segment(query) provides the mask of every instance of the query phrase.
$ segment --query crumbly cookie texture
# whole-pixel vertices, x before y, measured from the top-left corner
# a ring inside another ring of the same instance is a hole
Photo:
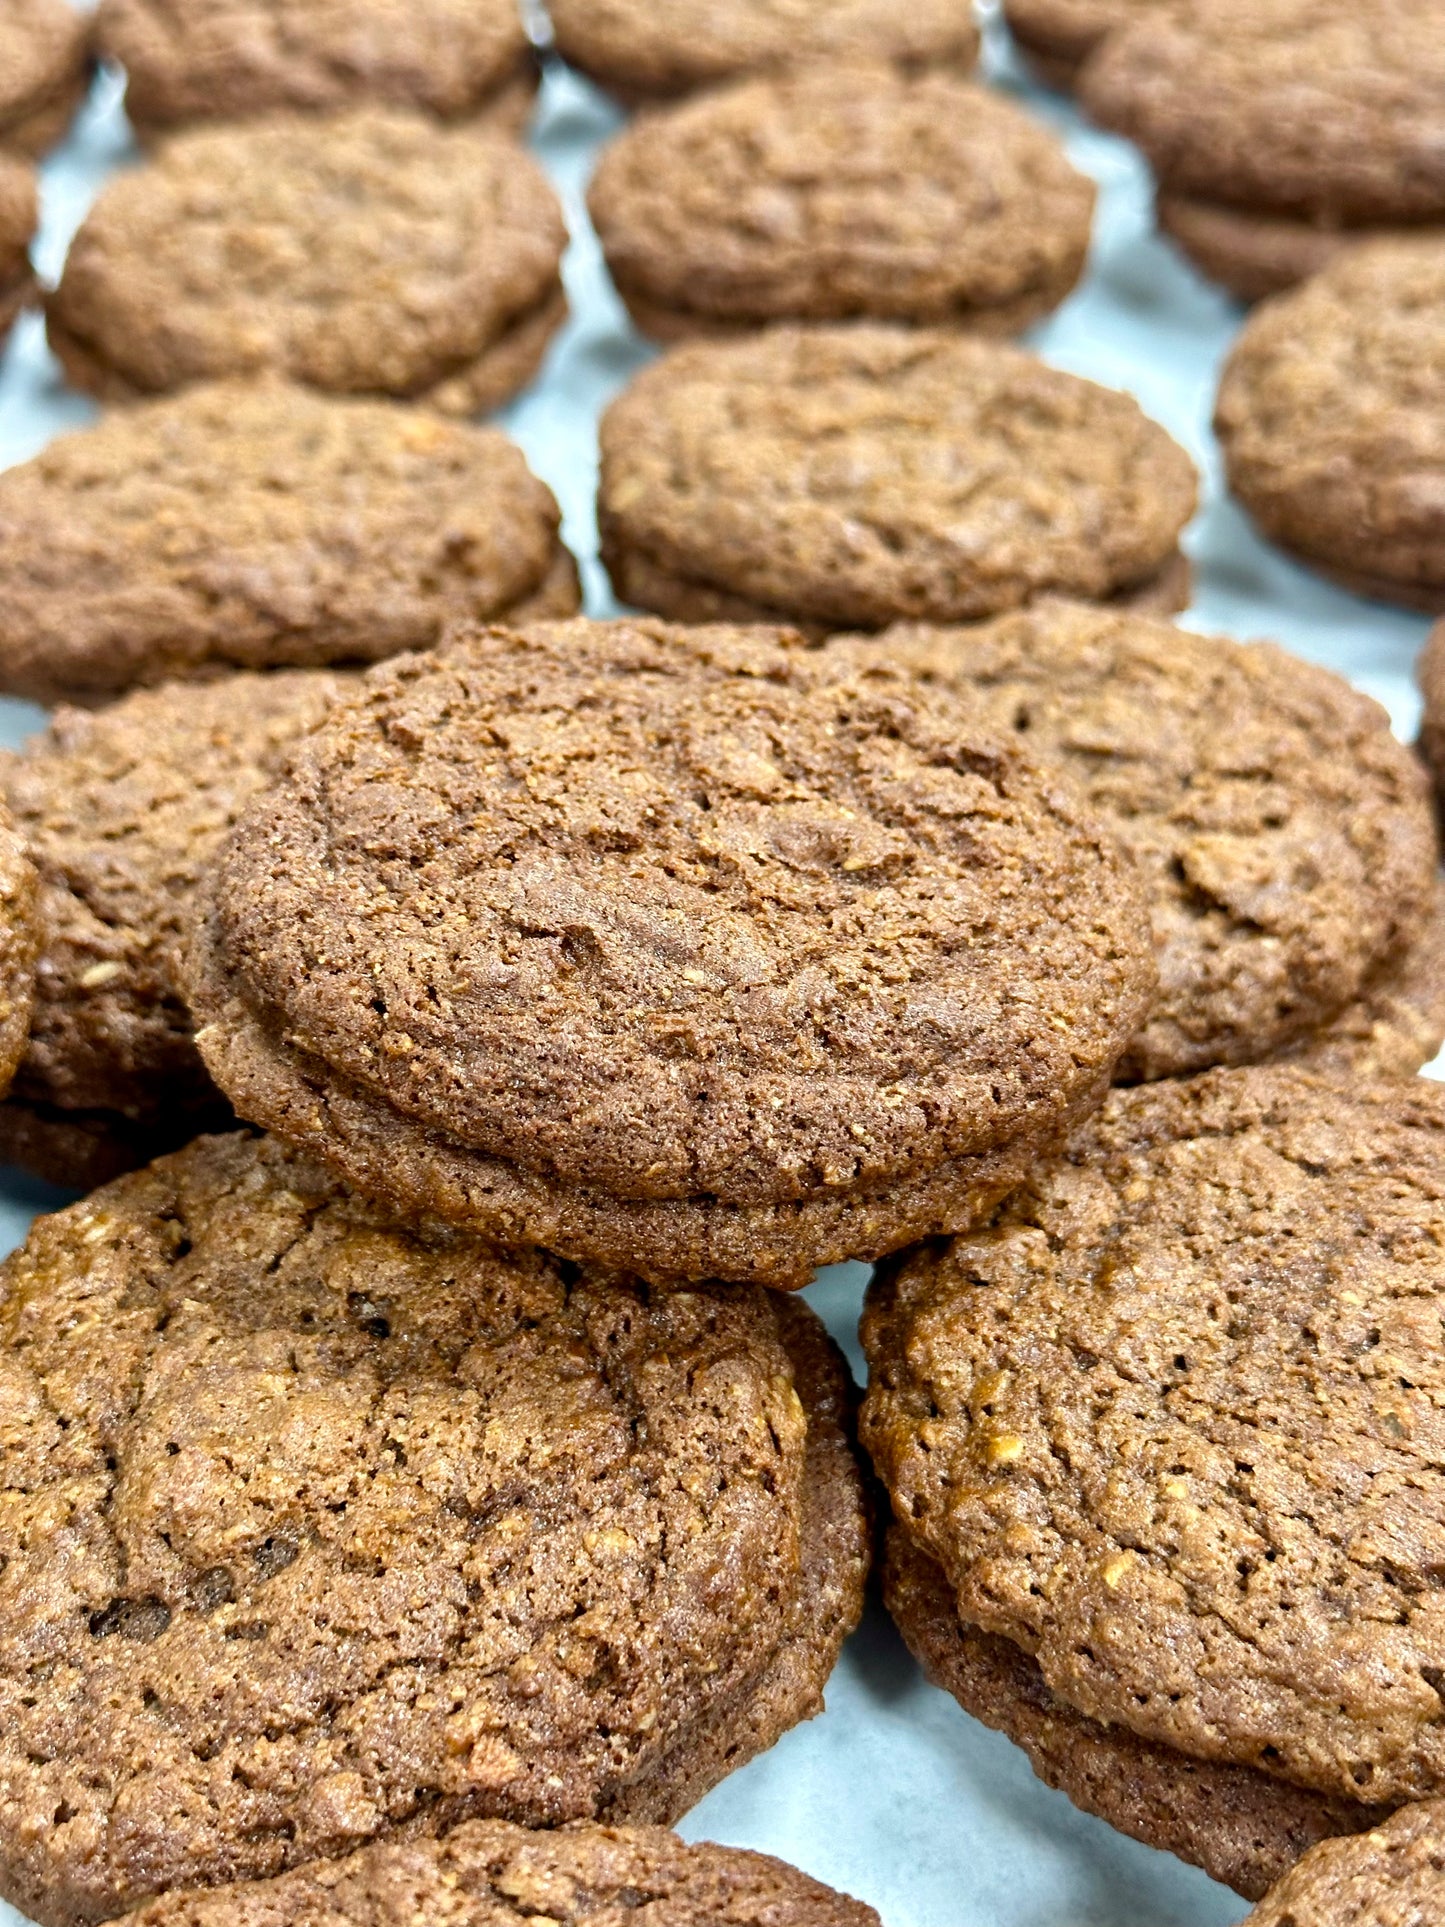
[[[822,627],[880,628],[895,620],[973,621],[1053,592],[1102,601],[1146,586],[1170,566],[1196,502],[1196,476],[1187,454],[1128,397],[1048,366],[1021,349],[940,331],[861,325],[775,328],[745,341],[683,345],[638,376],[602,418],[599,511],[603,555],[620,598],[687,620],[698,614],[694,596],[740,599],[753,610]]]
[[[366,662],[435,643],[450,621],[573,614],[579,604],[575,566],[558,539],[558,504],[501,432],[378,401],[327,396],[279,382],[231,382],[203,386],[107,415],[0,476],[0,562],[7,588],[0,610],[0,688],[37,700],[101,702],[138,685],[257,669]]]
[[[1165,188],[1238,207],[1304,215],[1329,225],[1445,220],[1445,157],[1439,137],[1440,100],[1445,92],[1445,0],[1378,0],[1366,11],[1350,0],[1186,0],[1186,5],[1148,8],[1107,37],[1080,80],[1090,114],[1140,144]]]
[[[1431,1795],[1445,1780],[1439,1694],[1445,1629],[1429,1576],[1445,1492],[1434,1390],[1441,1342],[1439,1255],[1445,1176],[1445,1091],[1424,1079],[1345,1088],[1285,1067],[1259,1067],[1122,1091],[977,1234],[905,1258],[874,1285],[863,1327],[871,1377],[861,1430],[909,1536],[945,1570],[962,1621],[1011,1640],[1036,1661],[1047,1687],[1079,1712],[1202,1760],[1247,1766],[1330,1797],[1388,1806]]]
[[[90,21],[87,13],[63,0],[8,0],[0,20],[0,149],[32,157],[40,156],[62,138],[87,88],[90,70]]]
[[[235,121],[285,108],[332,114],[366,100],[422,110],[448,121],[482,116],[520,127],[536,86],[536,67],[516,0],[347,0],[324,8],[299,0],[101,0],[95,21],[99,50],[125,68],[127,115],[143,133],[154,135],[199,120]]]
[[[1215,416],[1230,487],[1266,536],[1351,586],[1414,606],[1445,608],[1445,248],[1426,242],[1379,242],[1350,250],[1302,287],[1262,306],[1247,322],[1225,366]]]
[[[957,702],[907,676],[826,674],[817,655],[776,632],[580,622],[460,635],[440,651],[373,670],[236,830],[198,923],[189,987],[207,1063],[240,1110],[336,1162],[353,1180],[402,1206],[632,1266],[665,1281],[712,1275],[801,1283],[823,1254],[872,1256],[979,1202],[1096,1101],[1154,988],[1147,914],[1132,870],[1097,821]]]
[[[0,1493],[0,1759],[8,1797],[0,1817],[0,1881],[5,1897],[46,1926],[99,1921],[167,1890],[263,1878],[382,1839],[429,1837],[475,1817],[552,1826],[571,1819],[670,1820],[724,1771],[819,1706],[822,1682],[860,1609],[868,1539],[860,1482],[841,1432],[847,1375],[817,1322],[802,1305],[736,1289],[661,1295],[533,1253],[504,1258],[441,1228],[408,1235],[268,1139],[207,1138],[37,1224],[0,1273],[0,1394],[9,1449]],[[47,1691],[35,1691],[36,1641],[44,1641]]]
[[[552,0],[548,9],[560,54],[627,102],[672,97],[744,75],[808,62],[883,58],[911,72],[936,66],[967,73],[978,59],[979,35],[970,9],[954,0],[924,0],[904,10],[884,0]]]
[[[589,190],[589,204],[614,281],[641,329],[664,338],[742,330],[777,320],[888,319],[1003,335],[1015,333],[1059,304],[1083,272],[1096,193],[1047,128],[999,94],[940,71],[909,75],[877,62],[827,65],[780,77],[751,80],[639,118],[605,150]]]
[[[444,1917],[459,1927],[536,1927],[537,1921],[565,1921],[569,1927],[617,1927],[636,1918],[657,1927],[881,1927],[876,1912],[767,1855],[706,1843],[688,1845],[665,1829],[582,1825],[538,1833],[495,1820],[463,1823],[442,1840],[424,1839],[369,1847],[342,1859],[319,1861],[268,1882],[164,1896],[127,1917],[127,1927],[311,1927],[320,1918],[349,1927],[412,1927],[416,1919]]]
[[[1112,1827],[1195,1865],[1250,1900],[1258,1899],[1312,1847],[1324,1839],[1373,1827],[1388,1817],[1388,1810],[1298,1789],[1253,1767],[1200,1760],[1083,1715],[1049,1689],[1034,1661],[1009,1640],[961,1622],[947,1577],[895,1522],[888,1530],[883,1582],[886,1606],[913,1654],[934,1684],[952,1695],[966,1712],[1022,1746],[1039,1778]]]
[[[25,1054],[31,1026],[35,994],[35,971],[40,938],[39,877],[8,808],[0,803],[0,1097],[8,1089]]]
[[[1312,1850],[1249,1917],[1244,1927],[1431,1927],[1445,1908],[1445,1802],[1433,1801],[1412,1805],[1375,1830],[1352,1839],[1328,1842]]]
[[[1149,1079],[1266,1058],[1315,1039],[1323,1026],[1380,992],[1370,1015],[1357,1008],[1332,1042],[1356,1036],[1362,1054],[1392,1049],[1384,1033],[1372,1046],[1375,1022],[1410,1030],[1432,1029],[1431,1005],[1445,1005],[1445,983],[1428,991],[1438,852],[1427,790],[1417,759],[1392,736],[1386,712],[1337,676],[1267,644],[1240,645],[1137,615],[1048,600],[989,624],[943,629],[898,627],[880,637],[835,643],[863,670],[875,659],[963,695],[988,725],[1017,735],[1030,754],[1065,768],[1134,856],[1149,894],[1160,972],[1160,996],[1120,1066],[1121,1079]],[[1424,989],[1426,1008],[1407,1016]]]
[[[448,412],[475,413],[501,404],[530,379],[566,309],[558,269],[567,238],[557,197],[539,166],[513,142],[494,132],[390,109],[361,107],[324,120],[292,111],[233,126],[189,129],[164,143],[152,160],[109,181],[82,223],[47,311],[51,343],[73,381],[109,399],[165,391],[213,378],[277,374],[323,390],[426,400]]]

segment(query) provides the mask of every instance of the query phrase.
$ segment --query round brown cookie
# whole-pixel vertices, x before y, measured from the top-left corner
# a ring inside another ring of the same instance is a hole
[[[313,1927],[321,1918],[339,1927],[413,1927],[417,1919],[445,1919],[456,1927],[527,1927],[564,1918],[569,1927],[616,1927],[637,1917],[649,1927],[881,1927],[875,1910],[823,1885],[782,1861],[747,1850],[704,1843],[689,1846],[668,1830],[584,1825],[540,1833],[498,1821],[472,1821],[439,1839],[379,1844],[338,1860],[322,1860],[267,1882],[163,1896],[128,1917],[127,1927]]]
[[[232,839],[199,922],[189,982],[207,1064],[240,1113],[308,1146],[373,1196],[503,1238],[627,1266],[663,1283],[710,1276],[799,1286],[820,1262],[872,1256],[975,1214],[1097,1098],[1154,987],[1139,886],[1107,833],[960,704],[903,676],[831,674],[779,633],[578,622],[461,634],[432,656],[404,658],[369,673]]]
[[[1250,1899],[1259,1899],[1307,1850],[1325,1838],[1374,1826],[1387,1812],[1289,1786],[1253,1768],[1192,1759],[1126,1730],[1086,1718],[1050,1691],[1036,1665],[1013,1642],[960,1622],[946,1578],[937,1564],[916,1548],[895,1522],[888,1530],[882,1580],[887,1607],[914,1656],[933,1683],[951,1694],[968,1714],[1021,1745],[1039,1778],[1115,1829],[1203,1868],[1210,1876]]]
[[[33,298],[36,284],[28,250],[39,221],[38,195],[34,173],[27,164],[0,152],[0,349],[16,319]]]
[[[861,1430],[910,1537],[945,1569],[962,1620],[1010,1639],[1035,1659],[1048,1688],[1081,1713],[1200,1759],[1251,1767],[1331,1798],[1394,1806],[1445,1784],[1439,1684],[1445,1677],[1445,1619],[1433,1578],[1445,1503],[1439,1404],[1445,1192],[1445,1089],[1424,1079],[1347,1087],[1272,1065],[1122,1091],[976,1235],[912,1254],[875,1282],[862,1326],[871,1377]]]
[[[1099,600],[1149,584],[1176,560],[1179,534],[1196,506],[1196,476],[1188,456],[1127,397],[1051,367],[1021,349],[941,331],[858,325],[777,328],[746,340],[683,345],[640,374],[602,418],[599,508],[602,552],[620,599],[684,620],[750,613],[827,627],[881,627],[897,619],[963,620],[990,615],[1053,590]]]
[[[7,0],[0,14],[0,147],[37,158],[62,138],[88,87],[90,72],[90,22],[85,12],[63,0]]]
[[[27,1049],[35,992],[35,970],[40,937],[39,879],[8,809],[0,802],[0,1097],[9,1087]]]
[[[1406,961],[1435,907],[1437,839],[1419,760],[1392,736],[1386,712],[1339,677],[1269,644],[1242,645],[1139,616],[1049,600],[985,625],[950,629],[896,628],[881,638],[836,644],[864,673],[877,658],[963,695],[988,727],[1018,732],[1032,755],[1064,767],[1135,858],[1149,894],[1161,988],[1148,1020],[1118,1068],[1121,1080],[1152,1079],[1267,1058],[1311,1038]]]
[[[1432,629],[1417,665],[1417,676],[1423,700],[1423,711],[1418,748],[1433,778],[1438,811],[1445,818],[1445,620]]]
[[[51,344],[73,382],[106,398],[127,398],[233,375],[279,374],[320,389],[425,400],[448,413],[478,413],[502,404],[530,379],[566,310],[558,268],[567,236],[556,196],[538,165],[511,141],[493,132],[382,108],[359,108],[324,120],[297,112],[177,134],[149,162],[108,182],[74,237],[61,282],[47,304]]]
[[[435,643],[449,621],[462,617],[510,620],[577,610],[576,569],[558,540],[559,514],[554,498],[502,433],[379,402],[322,396],[279,383],[235,382],[204,386],[108,415],[96,425],[58,439],[33,460],[0,475],[0,566],[7,588],[0,610],[0,688],[42,701],[101,701],[137,684],[220,674],[232,669],[366,661]]]
[[[924,0],[904,10],[884,0],[548,0],[557,49],[568,62],[629,103],[670,98],[742,76],[820,60],[885,60],[913,72],[934,66],[969,72],[977,60],[980,36],[967,0]]]
[[[1225,366],[1215,413],[1229,485],[1264,534],[1327,574],[1370,592],[1413,606],[1445,610],[1445,243],[1381,242],[1350,250],[1303,287],[1263,305],[1247,322]]]
[[[538,73],[516,0],[338,0],[320,7],[312,0],[102,0],[96,13],[99,50],[127,70],[126,110],[134,126],[148,136],[198,121],[244,119],[286,108],[330,114],[366,101],[418,109],[451,121],[481,116],[517,132],[528,117]]]
[[[383,1838],[430,1836],[479,1816],[537,1825],[680,1809],[678,1759],[716,1747],[721,1728],[753,1740],[749,1703],[806,1617],[837,1615],[811,1634],[819,1660],[808,1707],[860,1609],[868,1543],[860,1480],[837,1431],[845,1371],[801,1305],[782,1314],[769,1293],[729,1290],[657,1295],[619,1275],[582,1274],[537,1252],[506,1258],[443,1228],[407,1235],[271,1141],[239,1136],[198,1142],[37,1225],[3,1270],[0,1372],[11,1449],[0,1490],[0,1769],[0,1878],[5,1896],[48,1927],[100,1920],[169,1888],[261,1878]],[[838,1525],[810,1530],[810,1507]]]
[[[0,1107],[0,1152],[55,1181],[77,1184],[113,1175],[183,1141],[225,1109],[195,1051],[179,981],[182,932],[199,879],[248,800],[267,784],[296,741],[318,721],[342,685],[325,671],[298,671],[136,692],[100,713],[61,709],[46,732],[0,768],[0,785],[39,877],[39,957],[28,1043],[9,1102]]]
[[[1445,1911],[1445,1802],[1437,1801],[1411,1806],[1368,1834],[1317,1846],[1248,1919],[1244,1927],[1433,1927]]]
[[[1059,304],[1079,279],[1088,249],[1095,191],[1047,128],[1000,95],[941,71],[908,76],[886,65],[855,63],[745,82],[639,118],[604,153],[589,191],[589,205],[613,279],[639,327],[664,339],[739,331],[780,319],[876,318],[1014,334]]]
[[[1049,86],[1072,91],[1082,65],[1110,32],[1159,6],[1162,0],[1004,0],[1003,14],[1012,35],[1033,72]]]
[[[1445,883],[1436,883],[1433,910],[1422,932],[1397,960],[1383,967],[1363,988],[1359,997],[1315,1035],[1303,1038],[1279,1056],[1324,1076],[1373,1079],[1412,1077],[1433,1060],[1445,1042]]]
[[[1164,189],[1251,211],[1291,213],[1329,227],[1445,221],[1445,155],[1439,137],[1441,101],[1445,96],[1445,0],[1377,0],[1366,11],[1354,0],[1187,0],[1181,5],[1149,7],[1107,37],[1080,80],[1083,98],[1092,115],[1140,144]]]

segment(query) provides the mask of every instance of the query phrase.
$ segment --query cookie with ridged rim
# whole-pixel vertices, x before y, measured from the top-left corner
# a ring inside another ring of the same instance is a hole
[[[32,460],[0,474],[0,567],[8,587],[0,612],[0,689],[41,701],[101,702],[138,684],[221,675],[233,670],[362,663],[436,642],[449,622],[463,618],[509,620],[574,613],[580,600],[575,567],[560,540],[557,502],[501,431],[376,401],[328,396],[280,383],[236,381],[204,386],[106,415],[95,425],[58,438]]]
[[[1197,1760],[1119,1727],[1088,1718],[1051,1692],[1034,1662],[1013,1642],[961,1622],[945,1574],[894,1522],[887,1534],[882,1586],[888,1611],[931,1682],[954,1697],[966,1713],[1020,1745],[1041,1780],[1117,1830],[1191,1863],[1250,1900],[1258,1900],[1305,1852],[1322,1840],[1374,1826],[1389,1812],[1295,1788],[1252,1767]]]
[[[985,725],[1016,734],[1032,755],[1064,768],[1134,856],[1149,895],[1160,968],[1160,995],[1119,1068],[1122,1080],[1149,1079],[1267,1058],[1307,1042],[1381,984],[1383,1002],[1368,1020],[1358,1010],[1348,1020],[1368,1056],[1375,1021],[1390,1022],[1389,998],[1399,995],[1398,1023],[1430,971],[1429,955],[1416,956],[1436,908],[1437,837],[1418,761],[1392,734],[1386,712],[1335,674],[1275,647],[1196,635],[1160,620],[1048,600],[988,624],[942,629],[898,627],[875,639],[835,643],[865,674],[874,659],[953,690],[973,704]]]
[[[370,100],[423,111],[448,121],[481,117],[516,132],[526,120],[536,88],[538,71],[516,0],[345,0],[323,8],[304,0],[101,0],[95,21],[99,51],[126,69],[126,109],[132,124],[147,137],[198,121],[245,119],[288,107],[324,115]]]
[[[96,713],[62,708],[46,730],[0,766],[0,787],[39,879],[39,951],[28,1043],[8,1100],[0,1106],[0,1154],[52,1181],[79,1185],[102,1180],[184,1142],[228,1110],[196,1054],[180,981],[182,935],[197,886],[230,827],[340,692],[342,680],[321,670],[233,676],[196,688],[179,684],[135,693]]]
[[[46,313],[51,344],[72,382],[107,399],[126,399],[233,376],[279,375],[327,391],[424,401],[446,413],[475,414],[500,406],[531,379],[567,309],[558,270],[567,238],[557,197],[538,164],[512,141],[483,127],[448,125],[402,110],[366,106],[324,118],[289,111],[238,124],[186,129],[161,145],[150,160],[109,180],[79,227]]]
[[[881,628],[896,620],[963,621],[996,614],[1051,592],[1104,601],[1148,592],[1162,579],[1174,583],[1180,533],[1195,509],[1197,476],[1187,454],[1127,396],[1051,367],[1020,348],[939,330],[862,324],[778,327],[739,341],[684,344],[638,375],[602,417],[599,508],[602,554],[620,600],[678,620],[796,621],[818,629]]]
[[[966,0],[923,0],[904,11],[883,0],[551,0],[548,9],[558,51],[572,64],[627,103],[670,98],[746,75],[815,62],[854,59],[884,59],[910,72],[937,67],[968,73],[977,61],[980,35]]]
[[[1009,1640],[1035,1661],[1048,1689],[1080,1713],[1197,1759],[1257,1769],[1294,1787],[1371,1807],[1430,1797],[1445,1781],[1439,1689],[1445,1674],[1445,1623],[1430,1576],[1445,1495],[1436,1386],[1445,1308],[1445,1090],[1424,1078],[1347,1086],[1271,1065],[1122,1090],[976,1234],[906,1256],[874,1282],[862,1326],[871,1379],[860,1427],[901,1523],[946,1575],[961,1621]]]
[[[828,674],[813,653],[777,632],[578,622],[456,634],[441,650],[369,671],[237,827],[203,897],[187,981],[204,1059],[241,1114],[298,1142],[393,1208],[639,1271],[664,1284],[711,1276],[798,1286],[820,1262],[872,1256],[974,1215],[1097,1100],[1154,987],[1147,917],[1132,870],[1095,818],[960,704],[906,676]]]
[[[269,1140],[239,1135],[198,1142],[36,1224],[0,1272],[0,1375],[9,1443],[0,1519],[6,1611],[0,1634],[0,1749],[8,1795],[0,1826],[0,1891],[47,1927],[97,1922],[166,1890],[263,1878],[382,1839],[436,1835],[467,1819],[670,1821],[723,1772],[820,1707],[823,1682],[860,1609],[869,1540],[860,1479],[841,1427],[849,1397],[844,1366],[807,1308],[754,1290],[652,1295],[633,1279],[581,1272],[536,1252],[504,1257],[443,1228],[408,1234]],[[34,1692],[34,1641],[41,1628],[57,1666],[46,1694]]]
[[[458,1927],[534,1927],[539,1920],[566,1920],[571,1927],[619,1927],[635,1917],[654,1927],[881,1927],[876,1913],[771,1856],[709,1843],[687,1844],[665,1829],[582,1825],[546,1831],[526,1830],[502,1821],[466,1822],[440,1840],[424,1839],[373,1846],[341,1859],[316,1862],[270,1881],[160,1897],[126,1919],[126,1927],[308,1927],[320,1917],[351,1927],[412,1927],[418,1918],[443,1915]]]
[[[938,70],[909,76],[885,64],[839,63],[743,82],[638,118],[604,151],[588,193],[589,206],[612,277],[639,328],[661,339],[736,332],[780,320],[885,319],[1000,335],[1015,334],[1062,302],[1083,272],[1096,189],[1070,162],[1053,132],[998,93]]]
[[[89,16],[66,0],[8,0],[0,20],[0,149],[38,158],[62,138],[88,87],[91,69]]]
[[[1324,574],[1365,595],[1431,611],[1445,610],[1445,239],[1435,241],[1377,242],[1350,249],[1306,284],[1265,304],[1250,317],[1226,361],[1214,412],[1230,488],[1264,534]]]

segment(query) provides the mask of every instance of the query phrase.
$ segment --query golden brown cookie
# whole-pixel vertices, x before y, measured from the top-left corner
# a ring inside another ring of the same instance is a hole
[[[884,627],[896,620],[962,621],[992,615],[1056,591],[1096,601],[1151,596],[1162,580],[1179,600],[1179,537],[1196,504],[1196,476],[1187,454],[1127,396],[1050,367],[1021,349],[933,329],[780,326],[752,339],[683,345],[640,373],[602,418],[599,515],[603,556],[620,600],[678,620],[797,621],[819,630]]]
[[[745,75],[821,61],[883,59],[910,73],[937,66],[962,73],[972,70],[979,52],[978,32],[968,0],[923,0],[904,10],[880,0],[548,0],[557,49],[564,58],[628,104],[670,98]]]
[[[462,618],[513,620],[574,613],[580,601],[575,565],[560,541],[558,504],[501,432],[371,400],[331,397],[279,383],[235,381],[204,386],[106,415],[97,425],[57,438],[39,456],[0,475],[0,689],[42,701],[102,702],[138,684],[222,675],[234,670],[366,662],[436,642],[449,622]]]
[[[1410,1807],[1370,1833],[1316,1847],[1249,1917],[1244,1927],[1432,1927],[1445,1911],[1445,1802],[1434,1801]]]
[[[1161,6],[1165,0],[1004,0],[1003,14],[1010,31],[1030,68],[1046,85],[1071,92],[1084,63],[1111,31]]]
[[[1423,700],[1423,713],[1418,747],[1434,781],[1437,806],[1445,816],[1445,620],[1433,626],[1417,666],[1417,676]]]
[[[206,1064],[242,1115],[296,1141],[394,1209],[629,1268],[667,1285],[708,1276],[801,1286],[819,1263],[878,1254],[974,1217],[1099,1097],[1154,988],[1147,913],[1129,866],[1094,818],[960,703],[905,676],[823,674],[816,656],[774,632],[579,622],[457,634],[442,650],[370,671],[238,827],[215,874],[193,944],[189,988]]]
[[[51,344],[73,383],[109,399],[125,399],[230,376],[278,375],[326,391],[423,400],[446,413],[475,414],[500,406],[531,379],[566,311],[558,267],[567,238],[557,198],[541,169],[513,142],[493,132],[385,108],[359,108],[324,120],[298,112],[177,134],[146,163],[108,181],[74,238],[59,286],[46,304]]]
[[[99,51],[126,69],[126,113],[144,138],[199,121],[234,121],[289,109],[325,114],[370,102],[420,110],[449,122],[478,118],[517,132],[529,114],[537,83],[537,67],[516,0],[334,0],[323,6],[312,0],[102,0],[96,12]]]
[[[0,350],[20,313],[31,303],[35,290],[35,279],[28,248],[38,225],[38,197],[34,173],[27,163],[0,152]]]
[[[535,1252],[503,1257],[452,1231],[405,1234],[269,1139],[206,1138],[35,1226],[0,1278],[0,1384],[11,1445],[0,1479],[0,1892],[45,1927],[97,1922],[167,1890],[265,1878],[381,1840],[434,1837],[465,1821],[671,1820],[724,1772],[821,1707],[821,1687],[860,1610],[869,1541],[860,1478],[843,1434],[847,1375],[816,1319],[799,1303],[740,1289],[654,1295],[632,1278],[582,1272]],[[37,1640],[46,1654],[46,1691],[36,1691]]]
[[[1247,322],[1226,363],[1214,412],[1230,487],[1264,534],[1328,576],[1361,593],[1429,611],[1445,610],[1445,241],[1379,242],[1349,250],[1312,280],[1264,305]]]
[[[412,1927],[420,1919],[445,1919],[459,1927],[537,1927],[540,1922],[564,1921],[571,1927],[745,1927],[881,1927],[876,1912],[769,1856],[708,1843],[689,1845],[664,1829],[585,1825],[547,1831],[526,1830],[502,1821],[471,1821],[438,1840],[424,1838],[374,1846],[340,1859],[318,1861],[269,1881],[162,1896],[126,1918],[126,1927],[314,1927],[320,1918],[341,1927]]]
[[[0,147],[33,158],[42,155],[62,138],[88,87],[91,69],[90,24],[87,12],[65,0],[7,0],[0,17]]]
[[[1096,191],[1047,128],[999,94],[940,70],[908,75],[882,63],[835,64],[737,84],[637,118],[604,152],[589,191],[589,205],[612,277],[639,328],[661,339],[737,332],[780,320],[883,319],[998,335],[1014,334],[1058,305],[1078,281],[1087,254]]]

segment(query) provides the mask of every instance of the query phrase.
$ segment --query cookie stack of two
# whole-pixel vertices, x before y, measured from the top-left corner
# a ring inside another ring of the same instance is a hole
[[[942,692],[880,670],[867,679],[777,633],[575,623],[468,629],[355,680],[259,786],[193,891],[187,989],[204,1063],[253,1129],[200,1140],[35,1225],[0,1292],[0,1391],[9,1450],[0,1491],[0,1892],[46,1927],[101,1920],[148,1900],[263,1879],[434,1883],[529,1854],[528,1894],[572,1852],[475,1828],[671,1822],[724,1774],[809,1715],[860,1608],[870,1540],[843,1365],[793,1287],[823,1260],[880,1253],[972,1222],[1099,1101],[1153,989],[1146,911],[1124,858],[1078,802]],[[675,1843],[629,1835],[594,1872],[596,1892],[630,1890],[626,1854],[685,1886]]]

